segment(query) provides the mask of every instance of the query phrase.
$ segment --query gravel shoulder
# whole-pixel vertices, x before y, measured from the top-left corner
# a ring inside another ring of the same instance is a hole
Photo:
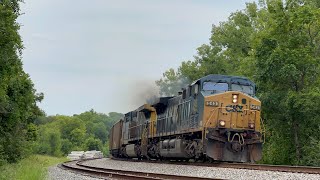
[[[47,180],[101,180],[98,178],[94,178],[92,177],[79,174],[76,174],[72,172],[62,169],[56,166],[53,166],[48,168],[48,175]]]
[[[308,179],[312,180],[316,179],[320,179],[320,175],[314,174],[292,173],[284,172],[264,171],[256,170],[236,169],[226,168],[206,167],[185,165],[181,165],[163,164],[156,163],[134,162],[118,161],[106,158],[101,159],[86,161],[82,163],[86,165],[99,167],[116,169],[121,170],[126,170],[143,172],[156,173],[170,174],[179,175],[192,176],[212,178],[229,179],[244,179],[242,180],[256,179],[304,179],[302,180]]]

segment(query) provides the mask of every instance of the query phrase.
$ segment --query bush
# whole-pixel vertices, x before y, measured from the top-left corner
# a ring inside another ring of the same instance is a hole
[[[102,151],[103,149],[102,141],[99,139],[97,139],[91,136],[92,137],[90,137],[85,141],[84,148],[86,150],[97,150]]]
[[[67,139],[62,139],[61,144],[62,144],[61,149],[62,153],[65,155],[69,154],[73,149],[73,145],[72,142],[71,142]]]
[[[305,165],[316,166],[320,166],[320,141],[313,138],[311,138],[311,144],[309,146],[305,146],[304,151],[307,155],[302,159],[303,164]]]
[[[102,151],[105,157],[109,157],[109,142],[107,141],[103,147],[103,150]]]
[[[61,149],[62,145],[60,132],[59,131],[55,131],[51,129],[47,128],[45,128],[41,130],[41,135],[39,140],[35,143],[36,148],[36,153],[42,154],[46,154],[54,156],[61,156]]]

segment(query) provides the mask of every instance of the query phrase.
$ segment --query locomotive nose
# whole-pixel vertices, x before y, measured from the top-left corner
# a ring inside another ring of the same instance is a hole
[[[220,95],[216,95],[210,96],[205,97],[204,121],[206,126],[211,127],[224,128],[226,129],[231,128],[245,130],[260,130],[260,125],[258,121],[260,121],[260,101],[256,100],[250,96],[241,92],[237,92],[233,91],[233,92],[224,93]]]

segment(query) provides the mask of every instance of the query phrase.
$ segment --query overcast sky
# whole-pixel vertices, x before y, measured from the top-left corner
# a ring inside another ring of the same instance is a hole
[[[245,3],[249,0],[109,0],[79,0],[75,1],[57,0],[33,0],[21,5],[21,9],[24,14],[18,20],[22,26],[20,31],[25,47],[23,54],[24,69],[31,77],[38,92],[42,92],[46,95],[44,101],[39,105],[49,115],[61,114],[70,115],[77,114],[92,109],[102,113],[115,112],[125,113],[136,108],[145,102],[145,93],[154,94],[154,81],[161,78],[163,72],[170,68],[177,68],[183,60],[191,59],[196,53],[196,48],[209,41],[211,26],[227,19],[231,12],[245,8]]]

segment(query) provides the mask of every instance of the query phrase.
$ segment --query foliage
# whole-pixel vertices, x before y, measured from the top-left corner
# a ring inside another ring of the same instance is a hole
[[[320,166],[320,141],[313,138],[311,138],[310,145],[311,146],[304,146],[304,151],[309,155],[304,157],[303,161],[305,165]],[[320,131],[320,128],[319,129]]]
[[[39,136],[38,140],[35,144],[35,152],[41,154],[45,154],[55,156],[66,155],[74,150],[98,150],[102,151],[107,155],[108,151],[106,151],[108,144],[107,142],[108,138],[108,133],[113,124],[120,119],[123,115],[119,113],[112,112],[107,115],[102,113],[98,113],[93,110],[91,110],[80,114],[76,114],[72,116],[64,116],[60,115],[45,117],[37,118],[41,119],[38,132],[39,132]]]
[[[40,102],[43,97],[43,93],[36,94],[33,83],[29,77],[23,70],[21,58],[21,53],[23,48],[22,41],[18,32],[20,26],[16,21],[19,14],[19,0],[4,0],[0,2],[0,80],[0,162],[15,162],[25,156],[27,156],[30,151],[30,143],[35,139],[34,128],[30,124],[36,117],[43,114],[41,110],[37,107],[36,102]]]
[[[84,143],[85,150],[89,150],[89,151],[93,150],[97,150],[102,151],[102,146],[103,148],[102,142],[101,140],[93,137],[88,137],[90,138],[86,139],[85,144]]]
[[[3,166],[0,166],[0,179],[17,179],[21,180],[40,179],[46,179],[47,175],[47,168],[53,165],[67,161],[67,159],[65,158],[59,158],[47,156],[37,155],[33,155],[29,157],[25,159],[24,159],[18,163],[11,164],[7,164]]]
[[[197,54],[194,59],[183,62],[176,72],[172,69],[166,72],[161,80],[156,82],[164,94],[177,85],[180,77],[186,77],[192,81],[209,74],[218,74],[237,75],[249,77],[257,83],[258,89],[258,96],[263,104],[263,116],[268,130],[267,135],[267,141],[264,147],[264,153],[263,162],[276,164],[319,165],[319,161],[313,160],[319,153],[318,145],[320,141],[319,129],[320,115],[319,117],[320,97],[319,84],[320,80],[319,73],[320,60],[319,56],[320,50],[320,16],[319,1],[311,0],[261,0],[257,3],[248,3],[245,9],[231,14],[228,20],[217,25],[213,26],[209,44],[204,44],[197,49]]]
[[[174,69],[170,69],[163,74],[163,78],[155,82],[160,88],[160,95],[163,96],[172,96],[177,95],[177,93],[181,91],[181,88],[188,84],[190,82],[187,77],[183,77],[179,71],[177,72],[176,73]]]
[[[39,130],[40,134],[41,134],[38,142],[37,143],[37,150],[36,148],[37,153],[50,155],[55,156],[59,156],[61,153],[61,147],[62,145],[60,132],[58,131],[56,131],[46,128],[42,129]]]

